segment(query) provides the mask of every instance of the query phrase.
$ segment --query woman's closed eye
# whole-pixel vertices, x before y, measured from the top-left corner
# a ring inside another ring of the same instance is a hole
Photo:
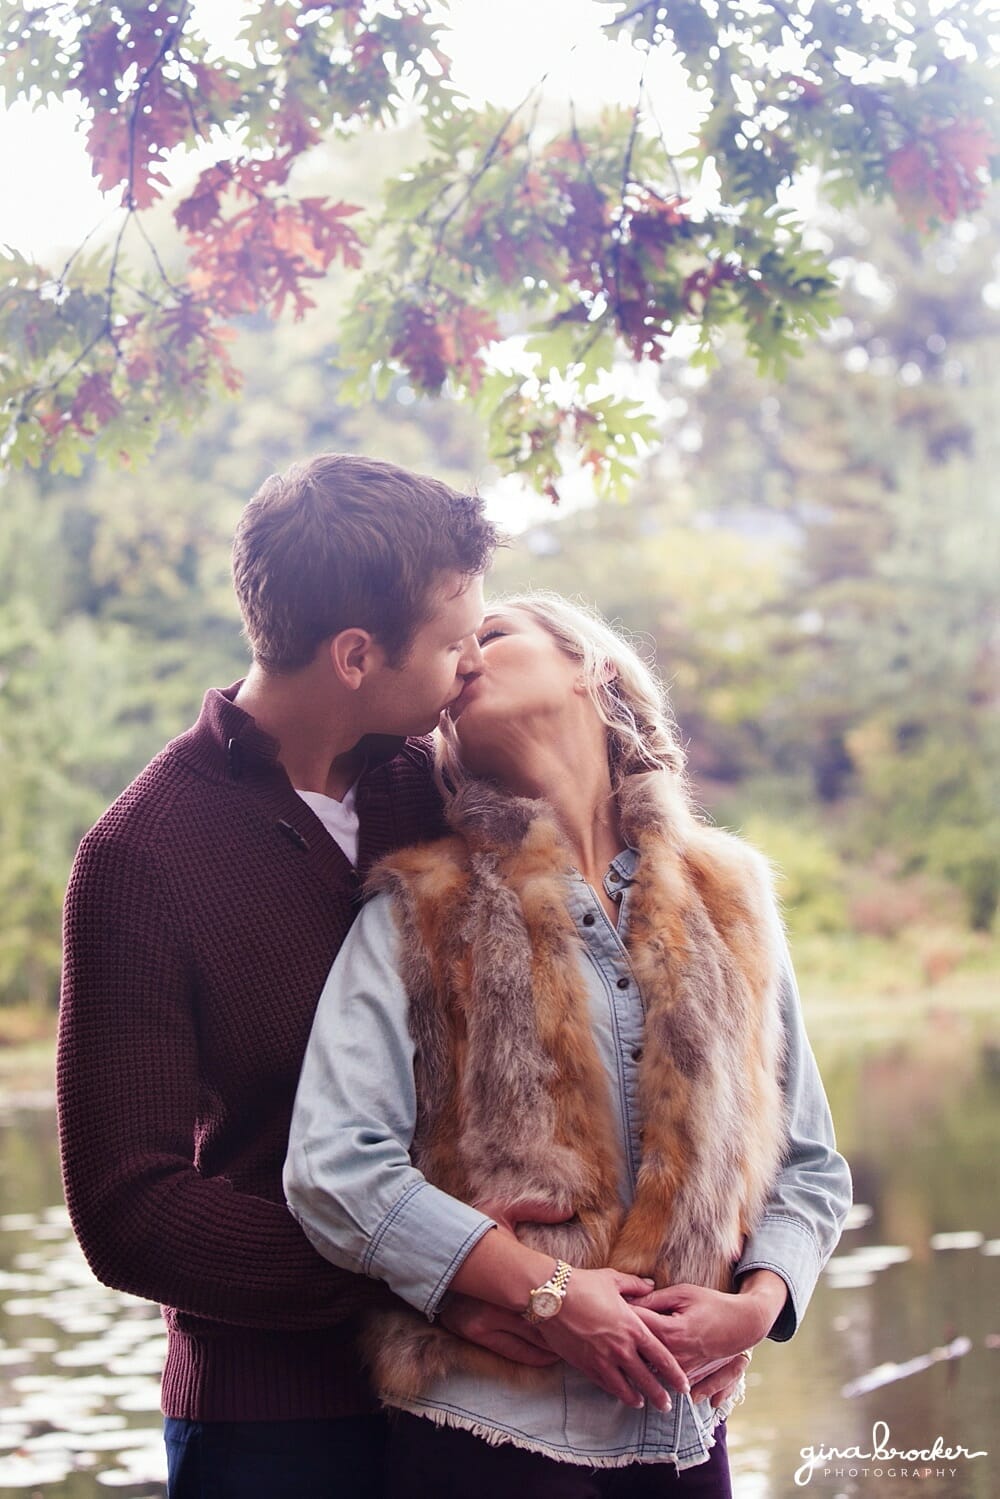
[[[490,640],[504,636],[506,632],[498,628],[491,628],[483,632],[479,639],[479,645],[481,650]]]

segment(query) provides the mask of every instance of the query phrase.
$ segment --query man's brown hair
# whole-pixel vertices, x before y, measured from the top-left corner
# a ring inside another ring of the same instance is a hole
[[[414,636],[433,611],[433,593],[444,572],[471,577],[486,570],[498,540],[496,527],[484,517],[482,499],[386,462],[351,455],[323,454],[266,479],[244,510],[237,527],[233,550],[234,582],[254,660],[271,672],[290,672],[309,664],[321,642],[352,626],[376,636],[393,666],[405,659]]]

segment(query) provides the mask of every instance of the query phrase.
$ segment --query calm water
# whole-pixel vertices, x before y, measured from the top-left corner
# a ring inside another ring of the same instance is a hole
[[[746,1403],[729,1420],[736,1499],[779,1499],[804,1493],[824,1499],[873,1494],[899,1499],[995,1499],[1000,1493],[1000,1049],[973,1040],[956,1021],[938,1020],[916,1043],[894,1049],[826,1056],[823,1064],[841,1144],[855,1171],[857,1208],[835,1259],[824,1275],[802,1328],[789,1345],[765,1344],[755,1355]],[[51,1093],[5,1087],[0,1103],[0,1499],[55,1495],[91,1499],[115,1489],[127,1497],[162,1495],[163,1463],[157,1401],[164,1338],[156,1309],[96,1285],[75,1246],[61,1202]],[[937,1437],[941,1446],[987,1456],[899,1460],[874,1456],[874,1438],[886,1449],[932,1449]],[[819,1455],[810,1477],[803,1450],[811,1448]]]

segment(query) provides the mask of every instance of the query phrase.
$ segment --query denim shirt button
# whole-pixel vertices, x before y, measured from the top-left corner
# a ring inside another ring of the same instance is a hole
[[[623,990],[628,989],[630,985],[629,977],[623,976],[617,980],[617,985],[618,989]]]
[[[633,1061],[637,1063],[642,1059],[644,1049],[641,1045],[633,1048],[631,1054]]]
[[[595,916],[591,913],[586,913],[582,919],[582,925],[589,927],[595,925]]]

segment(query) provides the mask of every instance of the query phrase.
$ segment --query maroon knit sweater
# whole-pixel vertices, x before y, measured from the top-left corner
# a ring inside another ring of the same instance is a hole
[[[163,1303],[170,1338],[162,1389],[165,1414],[201,1420],[276,1420],[347,1415],[374,1408],[353,1347],[352,1316],[379,1291],[373,1283],[334,1268],[313,1250],[283,1203],[281,1174],[299,1070],[320,991],[357,908],[360,880],[337,845],[293,788],[276,758],[277,745],[232,701],[236,688],[208,693],[197,725],[164,748],[83,840],[74,865],[65,908],[65,954],[58,1055],[59,1123],[66,1197],[74,1227],[95,1275],[109,1285]],[[358,790],[361,872],[385,851],[441,832],[427,744],[396,741],[364,772]]]

